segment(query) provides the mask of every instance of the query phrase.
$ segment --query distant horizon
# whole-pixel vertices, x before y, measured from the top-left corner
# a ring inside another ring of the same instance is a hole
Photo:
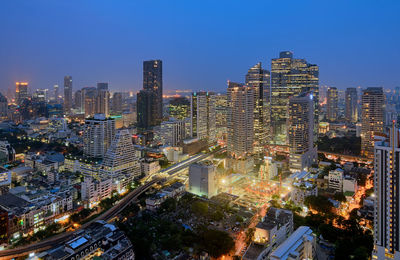
[[[260,1],[250,4],[220,1],[204,1],[200,3],[181,1],[172,3],[154,0],[144,2],[124,1],[111,3],[104,0],[82,2],[77,0],[65,1],[42,0],[38,1],[21,0],[17,1],[5,1],[0,12],[0,22],[3,28],[0,46],[0,91],[5,95],[8,88],[15,89],[15,81],[28,81],[31,89],[51,89],[56,84],[63,90],[63,76],[72,75],[74,91],[88,86],[95,86],[97,82],[109,82],[111,91],[139,91],[142,87],[142,64],[144,60],[159,59],[163,61],[163,82],[165,90],[181,89],[225,91],[227,81],[243,82],[248,69],[258,62],[262,62],[264,69],[271,70],[271,59],[279,57],[279,52],[287,50],[294,52],[294,57],[303,59],[320,67],[320,86],[326,85],[343,89],[360,86],[364,88],[377,86],[392,89],[400,85],[400,79],[397,71],[400,66],[400,34],[396,33],[400,25],[400,17],[396,14],[400,6],[400,1],[370,2],[336,1],[332,3],[323,3],[317,0],[280,2],[272,1]]]

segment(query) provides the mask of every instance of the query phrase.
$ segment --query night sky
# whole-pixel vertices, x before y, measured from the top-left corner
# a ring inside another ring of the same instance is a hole
[[[281,50],[292,50],[295,56],[320,65],[320,84],[334,86],[338,88],[380,86],[391,88],[400,85],[400,1],[395,0],[375,1],[362,0],[358,1],[282,1],[215,1],[164,0],[156,1],[144,0],[138,1],[106,0],[1,0],[0,8],[0,91],[14,86],[14,81],[30,81],[30,88],[51,88],[55,84],[63,85],[63,75],[72,75],[74,82],[74,90],[87,86],[95,86],[96,82],[109,82],[112,90],[139,90],[142,86],[142,61],[148,59],[163,59],[164,89],[226,90],[226,80],[243,81],[248,68],[260,61],[270,70],[270,58],[277,58]]]

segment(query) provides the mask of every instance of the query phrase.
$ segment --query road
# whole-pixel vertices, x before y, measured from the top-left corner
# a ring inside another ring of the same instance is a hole
[[[188,159],[169,167],[146,179],[145,183],[131,192],[120,201],[120,202],[104,213],[96,218],[82,225],[79,229],[84,229],[92,223],[99,220],[103,220],[108,221],[117,215],[130,204],[130,202],[135,200],[143,193],[156,183],[160,181],[164,183],[167,179],[158,178],[158,176],[166,175],[168,179],[172,178],[176,173],[190,166],[190,164],[201,161],[218,152],[223,152],[224,148],[210,153],[195,155]],[[27,255],[34,252],[38,252],[50,249],[56,245],[63,243],[73,238],[75,232],[66,232],[40,242],[13,249],[9,249],[0,251],[0,259],[9,259]]]

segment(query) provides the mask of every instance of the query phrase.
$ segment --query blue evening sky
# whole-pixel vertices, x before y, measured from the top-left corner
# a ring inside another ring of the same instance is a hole
[[[128,0],[1,0],[0,8],[0,90],[4,92],[8,88],[14,88],[14,81],[30,81],[30,88],[51,88],[55,84],[62,85],[64,75],[72,75],[74,82],[74,90],[86,86],[93,86],[98,82],[109,82],[112,90],[139,90],[142,85],[142,61],[148,59],[163,59],[164,89],[225,90],[227,80],[243,81],[248,68],[259,61],[269,70],[271,58],[276,58],[281,50],[291,50],[298,57],[320,66],[320,84],[342,88],[360,86],[382,86],[388,88],[400,87],[400,1],[395,0],[375,1],[363,0],[329,1],[319,0],[231,1],[204,0],[200,1],[150,0],[135,1]]]

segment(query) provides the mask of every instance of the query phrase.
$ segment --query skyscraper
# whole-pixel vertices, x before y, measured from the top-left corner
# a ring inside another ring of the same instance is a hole
[[[74,109],[76,109],[78,113],[80,113],[84,112],[84,101],[85,99],[84,94],[84,90],[77,90],[74,95]]]
[[[86,87],[82,89],[82,94],[84,99],[83,104],[84,105],[83,107],[85,115],[85,117],[91,117],[95,115],[96,113],[97,105],[96,107],[97,99],[97,89],[93,87]]]
[[[156,125],[156,120],[154,120],[154,116],[156,116],[156,112],[154,110],[155,106],[153,105],[156,99],[157,99],[156,94],[156,93],[150,90],[141,90],[137,95],[137,113],[138,127],[142,129],[148,129]]]
[[[72,77],[70,76],[65,76],[64,79],[64,110],[66,114],[69,114],[71,112],[72,104],[72,90]]]
[[[0,94],[0,120],[4,120],[7,119],[8,115],[8,102],[6,97],[1,93]]]
[[[211,92],[194,92],[191,96],[191,100],[190,104],[191,110],[191,133],[192,137],[200,139],[207,139],[211,142],[214,142],[216,137],[216,120],[215,113],[216,101],[216,97],[215,93]]]
[[[177,119],[182,120],[190,116],[190,101],[185,97],[176,97],[170,101],[168,107],[168,111],[169,117]]]
[[[254,131],[254,98],[255,96],[253,87],[246,86],[240,83],[228,82],[227,97],[227,129],[228,133],[227,138],[227,150],[229,155],[234,158],[244,158],[248,154],[253,153]]]
[[[19,106],[20,105],[24,102],[23,101],[29,98],[28,89],[28,83],[26,82],[16,82],[16,89],[15,96],[16,102]]]
[[[117,186],[117,190],[120,192],[127,190],[132,182],[134,177],[140,176],[140,165],[138,160],[135,154],[135,150],[132,141],[131,135],[127,129],[123,129],[117,131],[105,155],[103,160],[101,169],[101,173],[105,174],[113,178],[113,184]],[[117,184],[124,183],[121,185]]]
[[[53,86],[54,94],[54,99],[55,103],[58,103],[59,101],[59,87],[57,84]]]
[[[362,101],[362,113],[361,146],[361,154],[366,157],[373,158],[374,154],[374,139],[375,135],[383,133],[384,107],[384,95],[382,87],[374,87],[363,90]]]
[[[400,177],[400,131],[393,126],[391,130],[389,138],[380,138],[380,140],[375,142],[374,179],[374,192],[375,196],[374,211],[374,247],[372,259],[387,260],[400,259],[400,197],[399,193],[400,185],[399,181]]]
[[[338,91],[336,87],[329,87],[327,91],[327,119],[331,122],[333,122],[337,120],[338,118]]]
[[[109,117],[109,110],[110,94],[108,90],[103,88],[100,88],[99,90],[99,85],[97,89],[96,104],[96,113],[99,114],[105,114],[107,118],[108,115]],[[105,84],[107,83],[103,83],[101,84]]]
[[[352,123],[356,123],[358,120],[358,102],[357,89],[355,88],[347,88],[345,94],[345,117],[347,122]]]
[[[317,161],[317,149],[314,145],[314,104],[313,95],[309,93],[303,93],[298,96],[291,97],[289,103],[288,112],[289,110],[288,126],[289,148],[290,152],[289,161],[289,167],[291,172],[303,171]]]
[[[120,92],[116,92],[113,94],[112,101],[112,113],[115,115],[121,115],[123,111],[123,102],[122,93]]]
[[[84,155],[88,157],[97,158],[101,158],[103,157],[115,136],[115,120],[110,118],[106,118],[104,114],[97,114],[92,118],[87,118],[85,121],[85,126],[83,140],[84,138]]]
[[[97,83],[97,90],[104,90],[108,91],[109,90],[108,87],[108,83]]]
[[[274,138],[273,142],[276,144],[287,144],[287,131],[286,124],[288,116],[288,111],[287,109],[290,97],[305,92],[312,92],[315,99],[314,108],[314,132],[316,133],[318,128],[319,100],[319,69],[317,65],[309,64],[305,59],[293,59],[293,52],[285,51],[280,53],[279,59],[272,59],[271,68],[271,121]]]
[[[270,128],[270,72],[266,70],[262,69],[261,61],[254,66],[249,69],[246,78],[246,84],[250,87],[254,88],[254,92],[255,96],[254,101],[254,143],[254,152],[263,155],[265,145],[269,142]]]
[[[155,99],[150,103],[155,108],[151,109],[154,113],[152,120],[154,120],[153,125],[157,125],[161,123],[163,116],[163,91],[162,68],[162,60],[150,60],[143,62],[143,89],[146,90],[151,91],[155,93]]]

